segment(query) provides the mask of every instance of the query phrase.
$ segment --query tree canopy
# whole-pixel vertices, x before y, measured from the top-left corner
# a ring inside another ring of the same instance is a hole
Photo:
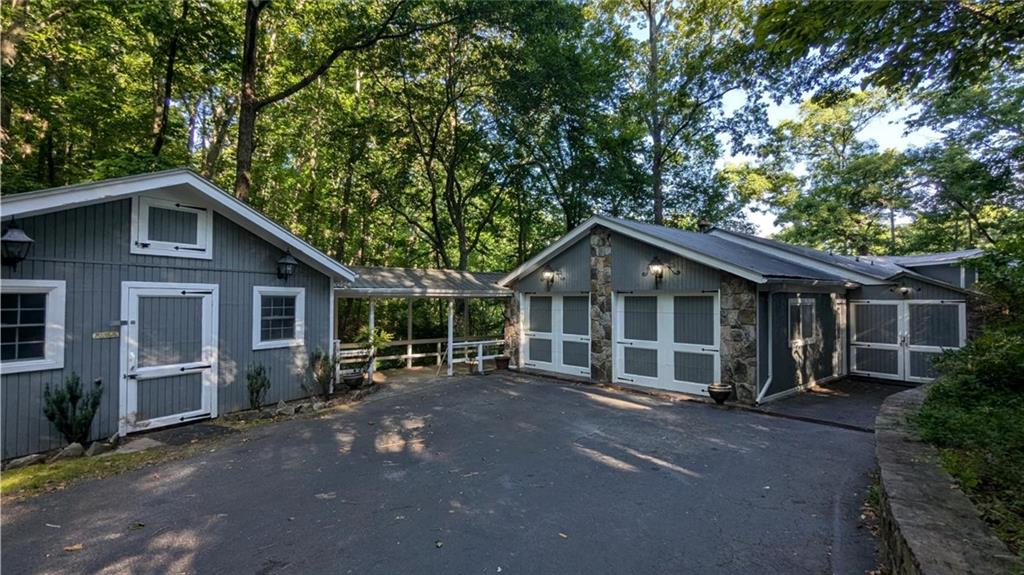
[[[0,110],[4,194],[178,166],[191,167],[345,263],[508,270],[596,212],[696,229],[700,221],[749,230],[748,208],[774,213],[783,239],[844,252],[900,253],[997,244],[1020,231],[1024,150],[1020,4],[1010,2],[828,3],[795,1],[645,0],[546,1],[376,0],[355,3],[254,0],[233,4],[210,0],[111,2],[95,0],[9,0],[1,14],[3,85]],[[940,136],[929,146],[900,150],[864,137],[863,128],[895,108],[914,110],[910,127],[926,127]],[[799,102],[797,117],[769,125],[767,110],[771,100]]]

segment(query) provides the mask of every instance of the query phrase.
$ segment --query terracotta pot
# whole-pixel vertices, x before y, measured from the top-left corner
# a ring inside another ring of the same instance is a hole
[[[500,370],[505,370],[509,369],[510,361],[511,358],[507,356],[497,356],[495,358],[496,368]]]
[[[732,386],[727,384],[716,383],[708,386],[708,393],[713,400],[719,405],[721,405],[732,395]]]

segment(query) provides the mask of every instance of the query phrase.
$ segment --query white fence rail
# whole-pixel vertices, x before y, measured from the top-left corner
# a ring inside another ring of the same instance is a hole
[[[447,356],[447,338],[424,338],[422,339],[394,340],[381,350],[381,354],[376,357],[372,366],[367,366],[371,377],[379,361],[394,360],[406,360],[406,367],[412,367],[414,359],[435,358],[437,367],[442,366]],[[506,342],[503,338],[492,336],[455,337],[452,347],[452,361],[447,370],[451,376],[453,364],[476,362],[478,372],[483,373],[483,362],[501,355]],[[361,343],[344,343],[335,339],[334,346],[335,355],[338,359],[338,374],[342,372],[344,365],[369,362],[370,349]],[[416,352],[414,346],[422,347],[431,346],[433,350]],[[401,347],[405,348],[404,353],[387,353]]]

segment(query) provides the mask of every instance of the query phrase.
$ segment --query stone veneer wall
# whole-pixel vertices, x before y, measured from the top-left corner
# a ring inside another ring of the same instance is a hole
[[[733,384],[736,398],[740,402],[753,404],[757,396],[756,382],[757,371],[757,293],[755,283],[723,272],[720,286],[721,334],[720,350],[721,362],[721,382]]]
[[[505,348],[504,353],[511,358],[511,364],[518,368],[520,339],[520,315],[519,296],[517,292],[514,295],[506,300],[504,315],[504,330]]]
[[[597,225],[590,234],[591,286],[591,379],[596,382],[607,383],[612,382],[612,357],[613,353],[612,330],[612,257],[611,232]]]
[[[926,385],[891,395],[884,402],[876,419],[876,454],[880,475],[880,520],[881,560],[883,571],[895,575],[937,575],[975,573],[1024,573],[1024,561],[1014,555],[992,533],[966,495],[956,488],[954,480],[940,465],[937,451],[918,437],[909,423],[909,417],[919,409],[930,386]]]

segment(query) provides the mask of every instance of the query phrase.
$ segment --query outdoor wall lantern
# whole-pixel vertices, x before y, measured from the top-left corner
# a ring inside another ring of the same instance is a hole
[[[916,290],[912,287],[907,285],[901,281],[899,285],[894,287],[890,288],[890,291],[898,294],[904,297],[909,295]]]
[[[655,256],[648,265],[646,270],[642,274],[643,277],[652,276],[655,282],[655,289],[657,289],[664,277],[666,271],[670,272],[674,275],[679,275],[680,271],[672,267],[668,264],[662,261],[659,256]]]
[[[545,266],[541,272],[540,276],[542,281],[545,283],[547,289],[550,289],[555,280],[564,277],[562,273],[553,269],[549,266]]]
[[[293,275],[294,275],[298,261],[291,255],[289,251],[277,261],[277,277],[280,279],[287,279]]]
[[[0,248],[2,248],[2,265],[12,268],[12,270],[16,269],[17,265],[26,258],[34,242],[34,240],[12,222],[6,228],[0,240]]]

